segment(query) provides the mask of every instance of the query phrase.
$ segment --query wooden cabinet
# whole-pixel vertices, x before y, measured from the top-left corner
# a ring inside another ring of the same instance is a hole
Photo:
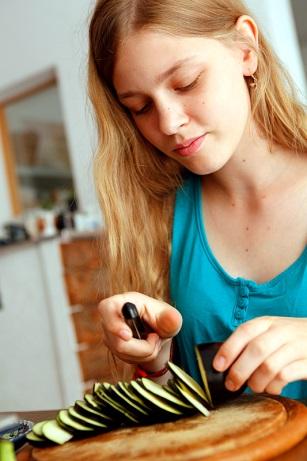
[[[89,389],[94,381],[106,381],[111,382],[116,381],[116,372],[113,357],[102,342],[101,317],[97,307],[100,300],[108,296],[107,290],[104,284],[104,273],[106,269],[104,262],[103,247],[103,237],[88,236],[75,238],[67,242],[61,242],[61,251],[64,273],[63,273],[75,331],[77,343],[77,351],[79,358],[84,388]]]

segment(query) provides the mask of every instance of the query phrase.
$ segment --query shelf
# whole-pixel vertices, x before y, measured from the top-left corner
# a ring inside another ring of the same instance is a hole
[[[59,170],[54,168],[42,166],[18,166],[16,170],[19,177],[23,177],[25,178],[29,177],[52,178],[56,177],[57,178],[64,178],[71,179],[72,177],[72,172],[68,170]]]

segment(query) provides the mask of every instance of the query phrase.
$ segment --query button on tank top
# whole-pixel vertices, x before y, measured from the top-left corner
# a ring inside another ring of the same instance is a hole
[[[176,338],[181,364],[195,379],[201,382],[195,357],[194,346],[200,343],[226,340],[239,325],[248,320],[261,316],[278,316],[307,318],[307,247],[296,261],[280,274],[265,283],[259,283],[240,277],[234,278],[227,273],[215,257],[207,241],[205,226],[202,210],[201,176],[191,175],[177,191],[174,213],[171,260],[170,265],[170,287],[172,304],[179,310],[183,318],[183,326]],[[299,399],[307,399],[307,381],[290,382],[283,390],[282,395]]]

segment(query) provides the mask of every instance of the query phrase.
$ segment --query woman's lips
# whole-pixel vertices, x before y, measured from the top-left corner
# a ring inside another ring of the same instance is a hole
[[[175,153],[181,155],[179,156],[185,157],[189,156],[195,153],[199,150],[204,139],[206,135],[207,134],[205,134],[201,136],[190,140],[176,148],[174,150]]]

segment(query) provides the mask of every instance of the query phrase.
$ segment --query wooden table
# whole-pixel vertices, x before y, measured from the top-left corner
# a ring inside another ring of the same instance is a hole
[[[272,461],[307,461],[307,436],[303,441],[290,450],[283,454],[277,457],[272,458]],[[16,413],[20,419],[29,420],[35,422],[40,421],[46,419],[52,419],[57,414],[57,410],[51,411],[22,412]],[[31,461],[31,454],[32,448],[27,444],[18,451],[17,456],[17,461]],[[0,415],[4,415],[4,413],[0,413]]]

